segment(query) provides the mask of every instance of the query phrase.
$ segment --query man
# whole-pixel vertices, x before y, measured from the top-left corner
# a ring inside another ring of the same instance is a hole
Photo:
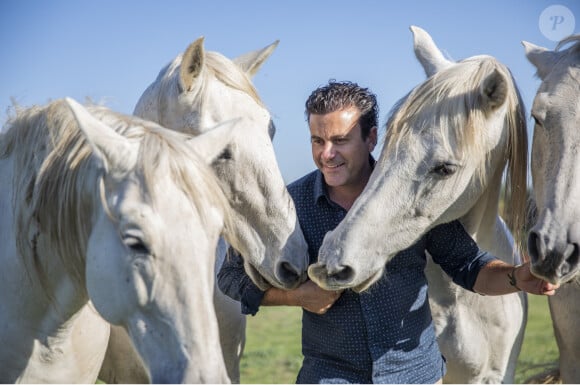
[[[235,256],[225,262],[218,276],[218,285],[223,292],[242,303],[242,313],[255,315],[260,306],[288,305],[303,307],[303,329],[302,342],[304,359],[297,383],[434,383],[440,381],[445,373],[445,363],[438,347],[427,299],[427,282],[424,275],[425,251],[429,251],[435,261],[462,287],[484,294],[506,294],[522,289],[531,293],[552,295],[556,287],[531,276],[528,264],[515,268],[480,250],[458,221],[435,227],[412,247],[401,252],[387,264],[382,278],[365,293],[325,291],[309,280],[291,292],[273,288],[261,292],[244,273],[241,257]],[[371,154],[377,143],[378,108],[375,95],[354,83],[332,81],[311,94],[306,103],[306,113],[311,135],[312,155],[317,169],[289,185],[288,189],[295,203],[299,221],[309,247],[310,262],[314,264],[325,234],[337,226],[364,188],[370,177],[375,161]],[[514,280],[508,280],[505,273],[507,267]]]

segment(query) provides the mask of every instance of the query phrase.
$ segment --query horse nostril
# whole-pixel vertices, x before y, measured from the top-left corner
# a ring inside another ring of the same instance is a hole
[[[339,269],[333,272],[329,272],[329,278],[330,278],[338,282],[347,283],[351,281],[354,277],[354,269],[348,266],[341,266]]]
[[[284,282],[292,282],[299,281],[301,277],[301,273],[296,269],[288,262],[283,262],[278,265],[278,277]]]
[[[579,258],[579,248],[578,244],[574,243],[569,245],[571,249],[572,249],[569,256],[566,258],[566,262],[571,266],[575,266],[578,264]]]
[[[539,259],[539,247],[538,242],[540,241],[538,236],[536,232],[533,231],[529,233],[528,240],[528,253],[531,259],[531,262],[534,263]]]

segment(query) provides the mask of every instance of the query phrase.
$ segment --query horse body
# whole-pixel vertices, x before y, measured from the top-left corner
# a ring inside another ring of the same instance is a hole
[[[514,228],[518,228],[524,216],[527,145],[527,136],[523,108],[516,86],[507,68],[490,56],[475,56],[456,63],[446,59],[426,32],[414,26],[415,52],[429,79],[417,87],[398,104],[388,122],[386,141],[374,171],[365,189],[340,225],[326,236],[319,253],[319,262],[309,268],[309,276],[322,287],[332,290],[347,288],[362,291],[369,287],[382,273],[384,266],[397,252],[410,246],[436,225],[458,219],[482,248],[511,263],[519,263],[519,256],[507,228],[498,214],[501,180],[507,164],[508,174],[508,211]],[[521,347],[527,307],[525,293],[518,293],[495,298],[480,296],[454,285],[429,259],[426,273],[429,283],[429,296],[439,344],[448,364],[447,382],[513,382],[516,361]]]
[[[448,371],[443,380],[447,383],[514,383],[517,360],[522,347],[527,315],[527,300],[525,294],[502,296],[482,296],[459,287],[429,258],[426,273],[429,284],[429,301],[440,348],[447,361]],[[521,262],[519,256],[514,253],[514,241],[508,228],[497,212],[497,191],[491,189],[479,201],[478,207],[474,207],[460,220],[468,232],[481,248],[509,263],[517,264]],[[494,197],[488,197],[489,192],[493,192]],[[501,183],[498,179],[497,186]]]
[[[554,51],[524,42],[527,59],[536,67],[541,83],[534,100],[532,112],[535,122],[532,147],[531,166],[535,201],[537,208],[537,221],[530,231],[528,239],[528,248],[532,263],[532,272],[550,282],[563,284],[554,295],[548,299],[560,356],[560,376],[565,383],[580,383],[580,377],[580,337],[576,323],[580,316],[578,301],[580,297],[580,248],[580,173],[578,149],[580,142],[580,46],[580,34],[563,40]],[[570,48],[559,50],[567,43],[574,43]]]
[[[20,112],[0,138],[0,174],[4,182],[0,188],[3,216],[0,222],[2,278],[0,285],[0,363],[0,381],[5,382],[94,383],[106,349],[110,323],[122,326],[128,333],[145,366],[149,378],[156,382],[228,382],[222,357],[212,300],[214,251],[225,222],[226,232],[230,231],[229,207],[209,168],[192,153],[185,136],[133,117],[124,117],[103,108],[84,107],[69,99]],[[204,147],[211,147],[202,137],[194,139]]]
[[[250,80],[277,46],[276,42],[260,50],[254,51],[231,60],[216,52],[206,51],[203,44],[204,39],[200,38],[190,44],[183,54],[179,55],[159,72],[157,79],[145,90],[136,105],[134,114],[159,123],[167,128],[195,135],[205,132],[220,122],[242,118],[229,142],[223,139],[227,146],[222,158],[212,166],[235,213],[240,242],[233,246],[244,258],[246,270],[255,283],[263,289],[273,286],[290,289],[303,281],[308,263],[307,246],[298,224],[295,209],[277,165],[272,142],[275,129],[268,112],[256,92]],[[226,296],[216,287],[214,293],[214,304],[218,319],[222,349],[230,378],[234,382],[239,382],[239,362],[244,348],[246,320],[240,309],[240,304]],[[125,377],[119,374],[129,367],[139,367],[138,361],[126,357],[123,361],[106,360],[102,379],[136,383],[136,376]],[[221,266],[227,247],[222,247],[217,253],[216,273]],[[113,329],[111,339],[115,339],[117,333],[123,331]]]

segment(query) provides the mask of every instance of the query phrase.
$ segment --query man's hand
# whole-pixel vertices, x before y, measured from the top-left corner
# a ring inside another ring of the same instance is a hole
[[[530,267],[530,262],[527,262],[515,268],[514,273],[515,278],[517,287],[522,290],[528,293],[540,295],[554,295],[556,290],[560,286],[552,284],[534,276],[531,272]]]
[[[325,314],[341,295],[342,291],[327,291],[322,289],[309,279],[297,288],[292,290],[285,290],[273,287],[266,291],[262,300],[261,305],[266,306],[299,306],[310,312],[318,314]]]
[[[308,280],[292,292],[297,305],[310,312],[318,314],[323,314],[327,312],[341,295],[342,291],[327,291],[322,289],[310,280]]]

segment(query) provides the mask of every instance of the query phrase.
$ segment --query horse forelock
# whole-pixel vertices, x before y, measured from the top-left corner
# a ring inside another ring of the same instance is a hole
[[[467,156],[482,160],[476,176],[484,183],[486,179],[485,164],[490,161],[488,152],[484,145],[485,141],[487,119],[486,112],[481,105],[482,100],[479,96],[479,88],[485,78],[495,70],[499,71],[507,81],[506,115],[504,119],[506,131],[505,161],[508,165],[506,172],[506,181],[508,185],[505,192],[509,209],[506,213],[508,222],[513,229],[521,229],[525,218],[526,193],[527,185],[527,131],[525,119],[525,108],[516,84],[508,68],[490,56],[477,56],[460,62],[434,75],[418,86],[396,104],[387,122],[385,140],[385,148],[396,150],[398,144],[407,137],[436,127],[442,131],[443,144],[450,152],[460,156]],[[518,236],[519,230],[514,234]]]
[[[265,107],[254,86],[248,74],[232,61],[218,52],[211,51],[206,53],[206,60],[207,66],[215,76],[219,80],[228,86],[245,93],[251,96],[254,101],[260,106]]]
[[[116,113],[104,107],[94,106],[90,108],[91,113],[119,133],[131,140],[139,142],[139,151],[133,172],[139,176],[143,184],[140,188],[152,198],[147,202],[153,205],[159,199],[165,199],[162,192],[166,191],[167,186],[159,183],[161,177],[168,175],[170,179],[191,201],[196,212],[198,212],[203,222],[209,221],[212,209],[218,209],[224,215],[224,227],[231,229],[232,220],[230,216],[229,203],[222,190],[215,175],[208,165],[192,151],[191,147],[187,144],[188,140],[196,140],[187,134],[167,129],[154,122],[135,117],[131,117]],[[108,213],[112,212],[105,207]]]
[[[210,219],[211,209],[218,209],[224,215],[224,227],[232,230],[232,222],[229,203],[222,190],[215,175],[208,165],[191,150],[186,141],[195,139],[183,134],[157,127],[152,129],[142,140],[140,148],[135,172],[142,176],[144,187],[152,196],[152,203],[156,202],[157,196],[167,188],[159,184],[160,176],[169,175],[171,180],[190,200],[204,222]]]

